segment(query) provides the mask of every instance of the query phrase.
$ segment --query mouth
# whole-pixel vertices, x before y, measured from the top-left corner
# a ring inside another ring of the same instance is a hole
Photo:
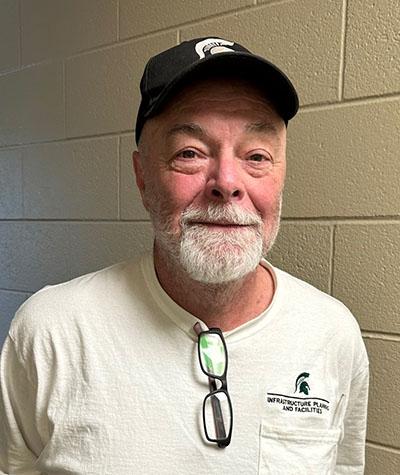
[[[221,221],[193,221],[189,224],[191,225],[198,226],[205,226],[211,229],[227,229],[225,230],[234,229],[247,228],[253,225],[236,223]]]

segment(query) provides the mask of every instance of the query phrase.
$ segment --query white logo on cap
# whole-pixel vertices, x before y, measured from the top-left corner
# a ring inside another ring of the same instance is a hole
[[[236,51],[226,46],[233,46],[234,42],[229,41],[217,38],[208,38],[197,43],[195,47],[196,52],[202,60],[206,55],[211,54],[211,55],[229,51]]]

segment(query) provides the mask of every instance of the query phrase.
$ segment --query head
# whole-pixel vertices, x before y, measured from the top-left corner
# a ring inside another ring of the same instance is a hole
[[[287,116],[282,115],[282,103],[266,88],[252,78],[215,67],[216,62],[212,70],[201,67],[190,72],[190,83],[181,81],[158,106],[157,111],[143,122],[138,117],[139,137],[138,152],[134,152],[134,163],[137,181],[144,204],[150,214],[155,232],[155,250],[163,262],[193,279],[205,283],[220,284],[239,279],[255,270],[261,258],[272,246],[278,230],[286,164],[285,157]]]

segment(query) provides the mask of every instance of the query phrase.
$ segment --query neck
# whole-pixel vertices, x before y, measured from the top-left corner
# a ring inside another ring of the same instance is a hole
[[[193,280],[188,275],[176,262],[172,261],[156,246],[154,253],[155,268],[160,284],[169,296],[180,306],[204,322],[209,328],[217,327],[224,331],[229,331],[256,317],[270,305],[274,292],[274,282],[269,270],[260,265],[252,272],[248,274],[241,279],[220,284],[207,284]]]

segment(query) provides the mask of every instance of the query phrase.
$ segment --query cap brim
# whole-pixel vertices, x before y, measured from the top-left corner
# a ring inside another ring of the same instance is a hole
[[[191,65],[174,78],[162,91],[159,95],[154,98],[143,119],[147,119],[157,114],[168,101],[180,90],[194,80],[199,73],[204,72],[213,72],[209,69],[214,67],[216,75],[221,72],[225,75],[231,75],[245,78],[255,83],[265,91],[266,96],[275,106],[279,115],[283,118],[286,123],[295,116],[298,110],[299,104],[298,96],[293,85],[286,75],[277,67],[265,59],[250,53],[242,52],[224,52],[209,56]]]

